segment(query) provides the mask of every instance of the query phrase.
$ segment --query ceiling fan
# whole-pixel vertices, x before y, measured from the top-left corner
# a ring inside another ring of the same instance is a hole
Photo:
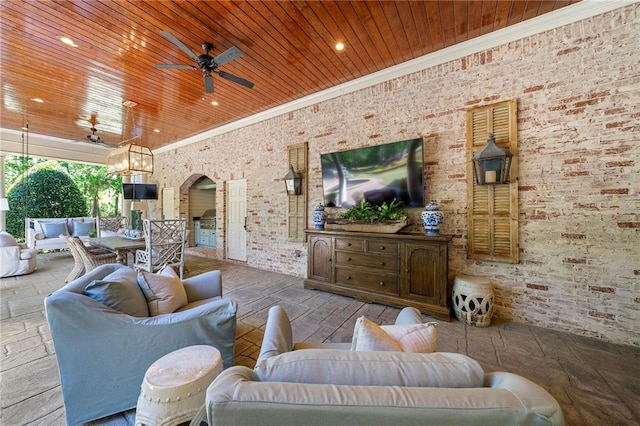
[[[214,93],[214,86],[212,73],[216,73],[221,77],[251,89],[255,84],[242,78],[217,69],[221,66],[241,56],[242,52],[237,47],[233,46],[214,58],[208,54],[213,48],[212,44],[206,42],[201,45],[206,54],[197,55],[173,35],[167,31],[161,31],[161,34],[178,47],[196,62],[197,66],[190,65],[170,64],[157,64],[155,67],[165,69],[200,69],[203,71],[204,83],[206,93]]]
[[[91,123],[90,134],[86,136],[88,142],[105,147],[110,148],[114,148],[113,144],[105,143],[97,134],[97,130],[96,126],[99,122],[97,120],[97,112],[93,112],[89,120],[87,120]],[[78,142],[83,142],[82,140]]]

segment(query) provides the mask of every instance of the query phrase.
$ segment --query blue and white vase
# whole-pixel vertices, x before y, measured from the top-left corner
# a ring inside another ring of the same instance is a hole
[[[425,231],[425,235],[439,235],[440,226],[441,226],[444,220],[444,214],[440,211],[436,202],[432,200],[425,207],[421,214],[421,218]]]
[[[324,226],[326,222],[327,214],[323,205],[321,203],[316,206],[312,215],[312,219],[314,223],[314,228],[320,230],[324,229]]]

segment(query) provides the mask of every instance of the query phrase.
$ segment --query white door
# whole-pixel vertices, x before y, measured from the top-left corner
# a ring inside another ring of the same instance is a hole
[[[174,208],[175,210],[174,197],[174,188],[172,187],[170,188],[163,188],[162,197],[162,215],[163,219],[174,219],[175,215]]]
[[[228,210],[227,219],[227,257],[234,260],[247,261],[246,238],[246,222],[247,218],[246,203],[246,180],[227,181],[227,206]]]

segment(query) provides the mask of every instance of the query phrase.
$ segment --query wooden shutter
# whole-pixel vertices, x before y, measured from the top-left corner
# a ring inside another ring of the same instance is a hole
[[[306,235],[304,231],[306,226],[307,210],[306,202],[307,196],[307,143],[288,146],[288,160],[287,171],[289,163],[302,178],[302,195],[287,195],[288,199],[288,240],[306,242]]]
[[[476,107],[467,111],[467,153],[468,223],[467,253],[469,259],[514,263],[518,263],[518,179],[517,136],[517,99],[507,101],[485,106]],[[473,174],[472,155],[484,148],[489,133],[493,133],[497,144],[503,148],[507,149],[513,154],[508,184],[484,185],[477,185]]]

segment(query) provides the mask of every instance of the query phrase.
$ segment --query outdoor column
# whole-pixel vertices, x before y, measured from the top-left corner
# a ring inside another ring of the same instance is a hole
[[[0,198],[5,198],[5,178],[4,174],[5,166],[5,162],[6,154],[0,154]],[[0,230],[6,230],[6,212],[0,210]]]
[[[129,225],[129,229],[130,228],[132,218],[131,217],[131,200],[124,199],[124,197],[122,197],[122,215],[127,217]],[[122,178],[122,182],[125,183],[131,183],[131,177],[128,175],[123,175]]]

